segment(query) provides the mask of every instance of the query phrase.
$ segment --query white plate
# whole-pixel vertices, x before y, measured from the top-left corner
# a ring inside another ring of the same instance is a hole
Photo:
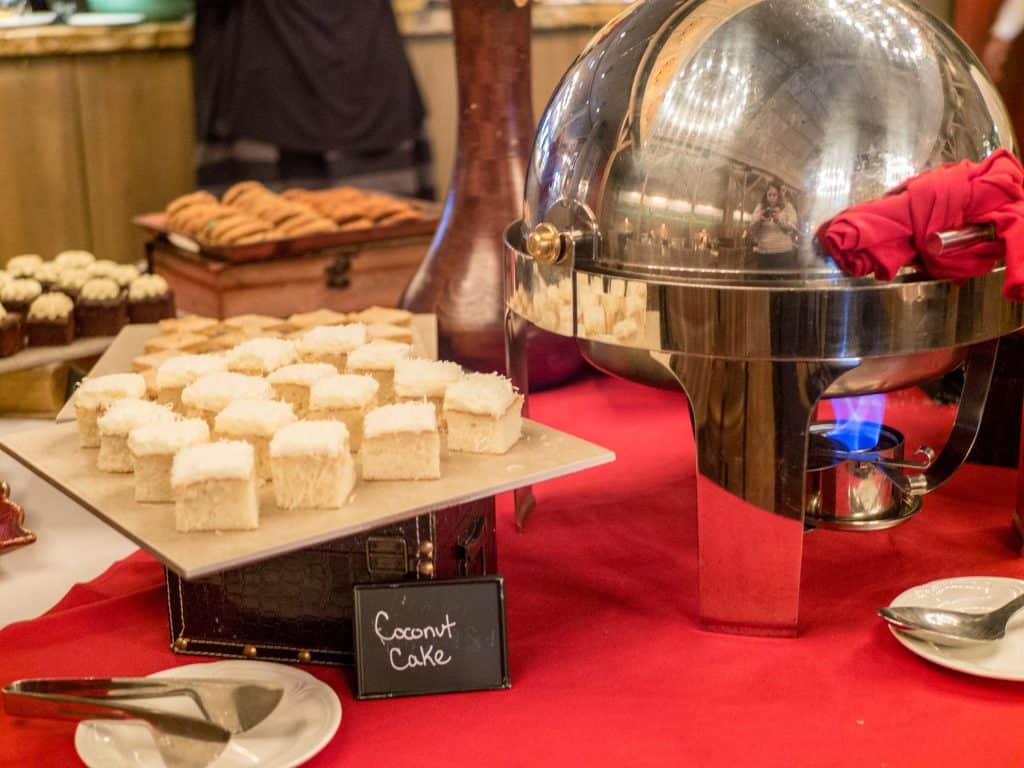
[[[75,13],[67,21],[68,25],[80,27],[91,26],[117,26],[137,24],[142,22],[145,17],[143,13]]]
[[[211,764],[210,768],[290,768],[300,765],[314,756],[328,743],[338,729],[341,719],[341,705],[335,692],[328,686],[302,670],[287,665],[245,660],[231,660],[218,662],[180,666],[155,674],[164,677],[198,677],[250,679],[274,683],[284,688],[284,695],[275,710],[262,722],[245,733],[234,735],[223,753]],[[75,746],[79,756],[89,768],[164,768],[164,763],[156,750],[150,729],[139,722],[95,720],[79,723],[75,735]],[[173,711],[192,714],[196,711],[178,701]]]
[[[52,24],[56,18],[56,13],[52,12],[35,12],[12,16],[0,17],[0,29],[5,29],[38,26]]]
[[[947,647],[910,637],[891,627],[891,632],[902,645],[923,658],[944,667],[974,675],[1003,680],[1024,681],[1024,611],[1020,611],[1009,621],[1006,635],[1003,639],[990,644],[966,647]],[[935,581],[909,589],[892,601],[893,606],[919,606],[971,612],[982,612],[997,608],[1024,592],[1024,581],[1009,578],[989,577],[962,577]]]

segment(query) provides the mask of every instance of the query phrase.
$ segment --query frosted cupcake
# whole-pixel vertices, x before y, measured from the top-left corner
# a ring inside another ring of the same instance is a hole
[[[43,293],[42,285],[34,279],[17,278],[0,287],[0,302],[10,311],[26,316],[31,303]]]
[[[5,266],[5,270],[15,278],[34,278],[36,270],[42,265],[43,261],[39,255],[33,254],[20,254],[10,258]]]
[[[75,270],[85,270],[96,261],[95,256],[89,251],[74,249],[59,252],[54,259],[54,263],[62,270],[74,269]]]
[[[28,347],[69,345],[75,338],[74,302],[63,293],[53,292],[43,294],[34,300],[29,308],[25,323]]]
[[[125,298],[121,289],[116,282],[108,278],[94,278],[85,283],[79,292],[77,301],[75,305],[76,329],[78,335],[84,337],[115,336],[127,322],[127,307]]]
[[[131,280],[128,289],[128,309],[130,321],[134,323],[155,323],[162,319],[174,317],[175,311],[174,295],[165,279],[159,275],[143,275]]]

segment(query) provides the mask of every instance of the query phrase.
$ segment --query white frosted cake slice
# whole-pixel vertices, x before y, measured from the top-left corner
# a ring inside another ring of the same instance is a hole
[[[320,380],[337,375],[337,369],[330,363],[298,363],[279,368],[268,375],[267,379],[280,399],[291,404],[298,418],[305,418],[309,408],[310,389],[314,383]]]
[[[476,374],[467,375],[461,380],[450,385],[446,390],[443,409],[447,432],[447,446],[450,451],[502,454],[506,452],[519,440],[522,430],[521,412],[523,399],[514,389],[508,379],[497,374]]]
[[[259,522],[259,511],[254,474],[254,452],[250,443],[239,441],[226,441],[189,446],[176,453],[172,466],[171,482],[175,497],[175,527],[179,532],[221,530],[242,530],[258,528]]]
[[[370,480],[405,480],[436,479],[441,476],[440,463],[440,440],[434,406],[426,402],[412,402],[384,406],[371,410],[364,421],[362,446],[360,452],[363,478]]]
[[[345,503],[355,485],[355,469],[349,446],[347,429],[343,423],[336,421],[300,421],[283,428],[276,433],[271,441],[270,450],[275,499],[278,506],[285,509],[312,508],[337,508]]]
[[[101,442],[97,424],[98,418],[111,403],[123,399],[140,399],[146,396],[146,383],[142,375],[131,373],[121,373],[86,378],[74,393],[74,402],[79,438],[79,443],[82,448],[97,448]]]
[[[181,394],[182,410],[186,416],[204,418],[213,430],[215,416],[235,399],[274,399],[274,390],[264,378],[229,372],[216,372],[201,376],[183,389]]]
[[[253,446],[255,453],[255,476],[260,481],[267,481],[271,480],[270,442],[277,431],[296,421],[292,406],[284,402],[262,399],[234,400],[216,415],[214,426],[214,434],[216,439],[244,440]]]
[[[139,502],[172,502],[174,498],[171,482],[171,470],[174,456],[180,449],[210,441],[208,424],[203,419],[185,419],[169,423],[152,423],[132,429],[128,436],[127,445],[132,457],[135,485],[135,500]]]
[[[250,375],[266,375],[275,370],[295,362],[297,357],[294,343],[288,340],[273,338],[254,338],[239,344],[227,352],[227,370]]]
[[[129,433],[137,427],[149,424],[171,424],[175,419],[173,412],[167,407],[147,400],[135,399],[123,399],[112,404],[98,420],[98,427],[100,435],[100,444],[97,456],[97,468],[102,471],[120,473],[132,471],[132,459],[127,442]]]
[[[169,358],[159,365],[156,372],[157,401],[171,405],[176,410],[181,410],[181,393],[184,388],[206,374],[226,371],[227,364],[224,356],[213,354],[190,354],[186,353]]]
[[[382,340],[376,340],[359,347],[349,353],[347,361],[347,373],[371,375],[379,382],[378,402],[389,403],[393,400],[393,383],[395,366],[398,361],[409,357],[411,353],[411,345],[405,343]]]
[[[353,452],[359,451],[361,443],[364,417],[376,404],[380,385],[376,379],[369,375],[341,374],[315,382],[310,390],[309,418],[313,420],[335,420],[344,423],[348,430],[350,447]]]
[[[295,342],[299,357],[304,362],[316,362],[332,364],[341,374],[346,370],[347,358],[350,352],[368,342],[366,325],[358,323],[316,327],[305,332]]]
[[[465,373],[457,363],[446,361],[439,361],[410,358],[396,362],[393,387],[397,402],[428,400],[434,405],[440,424],[445,391],[449,385],[461,379]]]

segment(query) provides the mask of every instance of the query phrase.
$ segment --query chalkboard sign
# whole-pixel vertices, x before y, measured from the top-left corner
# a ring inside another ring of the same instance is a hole
[[[354,591],[357,698],[373,698],[434,693],[507,688],[511,685],[508,668],[503,578],[499,577],[355,586]]]

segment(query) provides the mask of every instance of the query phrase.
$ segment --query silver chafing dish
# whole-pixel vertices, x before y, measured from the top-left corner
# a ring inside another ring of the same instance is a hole
[[[890,0],[646,0],[615,18],[591,41],[560,82],[539,125],[528,171],[523,218],[506,229],[509,358],[511,375],[524,387],[527,325],[576,338],[584,356],[601,369],[638,382],[684,388],[689,400],[697,448],[701,618],[710,629],[759,634],[795,634],[804,525],[876,530],[903,521],[919,510],[921,497],[943,483],[962,463],[977,434],[999,337],[1024,326],[1024,308],[1002,299],[1003,269],[959,284],[906,272],[890,283],[846,276],[824,254],[814,236],[819,225],[850,205],[875,198],[917,172],[954,160],[980,158],[1015,141],[1006,111],[978,61],[947,26],[913,3]],[[933,378],[960,366],[965,367],[965,386],[952,436],[941,452],[907,459],[896,431],[886,427],[856,456],[813,420],[820,399],[883,392]]]

